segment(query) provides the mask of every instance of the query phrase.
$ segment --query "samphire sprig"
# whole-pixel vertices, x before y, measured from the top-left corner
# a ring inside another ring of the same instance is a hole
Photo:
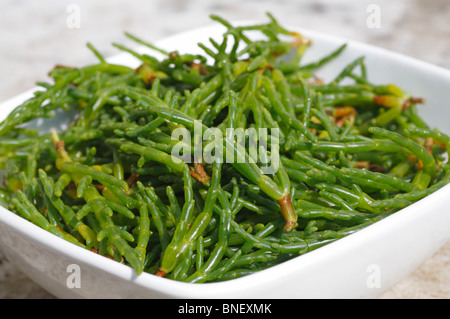
[[[0,166],[3,176],[0,198],[5,207],[51,233],[72,243],[130,266],[139,274],[146,272],[171,279],[195,283],[227,280],[254,273],[328,244],[370,225],[423,198],[447,184],[450,179],[448,157],[450,138],[438,129],[429,127],[417,113],[424,99],[412,96],[394,84],[376,85],[371,83],[363,56],[343,66],[332,65],[346,49],[346,43],[310,62],[303,61],[305,52],[314,42],[297,32],[287,30],[269,13],[269,22],[253,25],[233,25],[221,17],[210,16],[227,29],[221,36],[199,44],[202,54],[181,53],[183,49],[168,51],[127,32],[127,37],[148,49],[145,54],[115,42],[115,47],[132,55],[140,61],[138,68],[109,63],[91,43],[87,45],[99,59],[98,63],[81,67],[56,66],[50,73],[53,83],[39,83],[41,89],[11,112],[0,125]],[[209,142],[182,141],[172,136],[180,128],[195,136],[196,128],[203,134],[215,128],[224,137],[219,151],[243,161],[208,161],[194,156],[212,151]],[[277,129],[277,138],[268,135],[260,139],[266,147],[261,157],[256,157],[249,146],[254,136],[247,134],[244,146],[234,139],[229,129]],[[52,117],[58,112],[75,115],[67,128],[43,133],[33,127],[34,120]],[[342,69],[333,79],[317,79],[316,70],[329,66]],[[264,169],[273,154],[278,154],[277,170],[268,174]],[[187,147],[182,160],[174,160],[173,153],[181,144]]]

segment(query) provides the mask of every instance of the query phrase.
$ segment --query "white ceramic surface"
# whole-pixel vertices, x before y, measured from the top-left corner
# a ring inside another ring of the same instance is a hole
[[[450,239],[450,184],[435,193],[399,212],[365,229],[326,246],[271,268],[249,276],[225,282],[202,284],[190,284],[177,282],[145,273],[137,277],[131,268],[71,244],[47,232],[0,207],[0,246],[5,255],[31,278],[54,295],[61,298],[311,298],[372,298],[380,295],[426,260],[444,243]],[[317,74],[326,80],[334,77],[347,63],[362,55],[366,56],[369,79],[376,83],[395,83],[415,96],[426,98],[426,104],[420,107],[421,114],[430,125],[450,134],[449,120],[450,116],[450,71],[385,50],[301,29],[296,29],[313,40],[313,44],[302,63],[318,59],[346,41],[348,46],[344,54]],[[188,52],[199,52],[197,42],[206,42],[210,36],[220,36],[224,29],[218,25],[211,25],[206,27],[185,32],[161,41],[157,45],[167,49],[176,49]],[[2,119],[18,104],[30,95],[30,91],[0,105]],[[80,266],[81,287],[69,288],[71,271],[69,266],[73,264]],[[133,65],[137,62],[127,55],[120,55],[109,60]]]

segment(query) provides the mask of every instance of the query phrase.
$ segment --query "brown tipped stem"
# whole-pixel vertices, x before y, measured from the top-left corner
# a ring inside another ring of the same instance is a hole
[[[134,183],[136,183],[136,182],[140,176],[139,174],[132,174],[132,176],[131,174],[127,180],[127,183],[130,188],[131,188]]]
[[[208,186],[211,179],[207,174],[202,164],[198,163],[194,163],[194,170],[190,170],[190,173],[192,177],[193,177],[202,183],[203,185]]]
[[[423,104],[425,101],[425,99],[423,98],[412,97],[408,100],[412,103],[417,104]]]
[[[164,270],[160,269],[159,269],[157,273],[155,275],[159,277],[163,277],[167,274],[166,273]]]
[[[403,105],[404,101],[402,98],[396,96],[388,95],[375,95],[373,98],[373,102],[378,105],[385,107],[391,108]]]
[[[282,214],[285,220],[284,233],[288,233],[294,229],[296,225],[297,221],[297,215],[293,207],[290,195],[288,194],[282,198],[278,200],[278,202],[280,206]]]

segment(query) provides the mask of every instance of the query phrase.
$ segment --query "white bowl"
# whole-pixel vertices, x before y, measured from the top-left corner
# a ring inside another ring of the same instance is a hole
[[[139,276],[129,267],[69,243],[32,224],[0,206],[0,247],[9,260],[17,265],[23,272],[56,297],[65,298],[269,298],[373,298],[380,295],[412,271],[439,249],[450,237],[450,184],[428,197],[358,232],[311,252],[249,276],[225,282],[200,284],[182,283],[145,273]],[[375,47],[298,28],[291,28],[312,39],[313,44],[306,53],[304,63],[318,59],[345,42],[349,45],[342,55],[318,73],[324,79],[331,79],[348,63],[361,55],[365,55],[370,81],[377,83],[395,83],[415,96],[426,98],[426,103],[420,106],[420,112],[426,122],[448,134],[450,130],[448,120],[450,116],[450,72],[439,67]],[[209,37],[220,37],[225,28],[215,24],[170,37],[157,43],[160,47],[189,52],[201,52],[197,46],[198,42],[206,43]],[[0,105],[2,119],[17,105],[31,95],[31,90]],[[113,62],[136,65],[137,61],[126,54],[121,54],[109,60]],[[73,287],[72,277],[79,274],[80,285]]]

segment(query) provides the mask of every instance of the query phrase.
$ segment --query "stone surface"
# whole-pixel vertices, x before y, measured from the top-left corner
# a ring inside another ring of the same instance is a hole
[[[0,6],[0,102],[33,87],[36,81],[45,81],[47,72],[56,64],[81,65],[95,61],[95,57],[85,46],[86,42],[91,42],[107,57],[119,52],[111,46],[112,42],[128,43],[122,31],[129,31],[152,42],[185,29],[202,26],[210,23],[209,14],[218,14],[229,20],[266,20],[265,12],[272,12],[283,24],[299,26],[373,44],[445,67],[450,69],[450,30],[448,23],[450,16],[450,2],[446,0],[427,1],[423,0],[362,0],[358,1],[346,0],[257,0],[213,0],[157,0],[111,1],[65,0],[56,1],[2,0]],[[448,243],[415,271],[385,293],[381,298],[450,298],[450,243]],[[8,262],[0,251],[0,298],[54,298],[31,281],[15,266]],[[372,28],[374,21],[370,16],[373,8],[380,10],[379,28]],[[79,21],[71,19],[75,9],[80,11],[79,28],[70,28]]]

